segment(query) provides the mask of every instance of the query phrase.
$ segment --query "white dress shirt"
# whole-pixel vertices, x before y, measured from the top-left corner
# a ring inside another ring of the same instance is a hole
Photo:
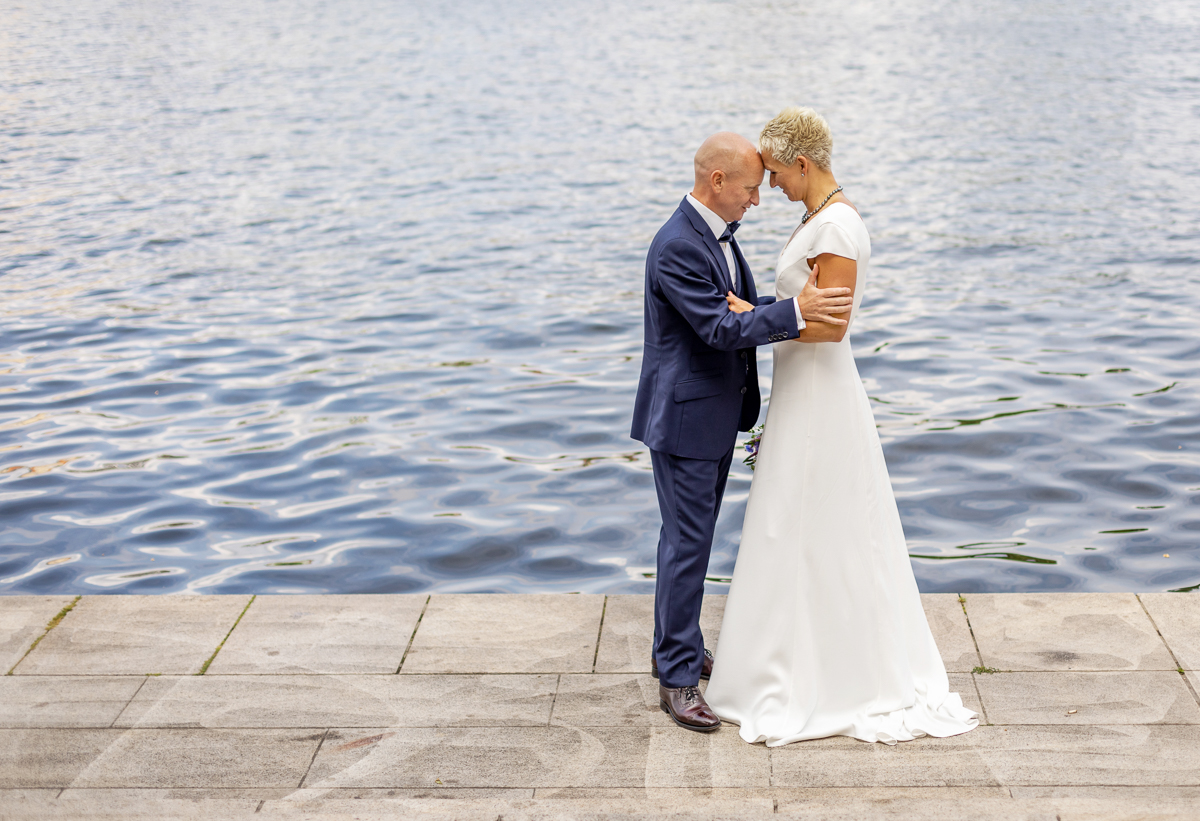
[[[689,192],[685,198],[701,216],[718,242],[724,253],[735,293],[737,289],[737,268],[731,242],[720,242],[720,238],[728,226],[726,221],[698,200]],[[798,330],[802,330],[806,327],[798,303],[798,296],[793,301],[797,322]]]

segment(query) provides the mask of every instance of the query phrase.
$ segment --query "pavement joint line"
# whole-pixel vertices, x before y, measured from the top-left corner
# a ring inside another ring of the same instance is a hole
[[[708,790],[717,789],[746,791],[768,789],[790,793],[809,791],[859,791],[879,789],[928,793],[931,789],[965,790],[982,789],[1011,791],[1014,787],[1018,789],[1051,787],[1084,790],[1096,788],[1113,788],[1147,792],[1165,787],[1180,787],[1196,789],[1198,785],[1186,783],[1130,784],[1126,782],[1091,782],[1084,784],[1077,782],[1047,782],[1032,784],[961,785],[932,787],[921,784],[881,785],[857,785],[837,784],[820,786],[738,787],[720,787],[702,786],[681,788],[687,790]],[[207,793],[220,792],[240,793],[253,792],[288,793],[287,788],[269,787],[232,787],[90,786],[50,787],[0,787],[4,791],[23,790],[89,792],[131,791],[160,792],[164,790]],[[453,792],[497,789],[506,791],[578,789],[570,786],[533,786],[527,784],[509,787],[489,787],[440,785],[433,787],[408,786],[354,787],[329,788],[325,794],[336,791],[389,793],[397,790]],[[634,786],[583,787],[588,791],[624,792],[629,790],[674,792],[676,788]]]
[[[593,673],[577,670],[496,671],[474,671],[423,672],[404,674],[409,678],[458,676],[467,677],[490,676],[540,676],[559,675],[611,677],[622,676],[649,676],[649,672],[629,671],[604,671]],[[396,673],[334,671],[330,672],[225,672],[214,674],[205,674],[205,679],[218,679],[287,677],[324,678],[351,677],[392,677]],[[1071,670],[1001,670],[987,674],[999,676],[1033,674],[1090,674],[1113,673],[1138,674],[1161,672],[1179,672],[1179,668],[1168,667],[1137,670],[1126,668]],[[150,676],[170,679],[196,675],[183,673],[78,673],[38,673],[28,678],[126,678]],[[970,671],[948,671],[948,673],[970,674]]]
[[[201,733],[205,732],[282,730],[301,731],[330,730],[329,724],[297,725],[144,725],[125,727],[82,725],[72,726],[55,725],[39,726],[0,726],[0,733],[38,731],[111,730],[125,732],[182,732]],[[450,730],[578,729],[643,730],[651,726],[640,724],[595,724],[574,722],[568,725],[549,725],[544,723],[468,724],[411,724],[395,723],[387,724],[374,721],[364,724],[355,724],[351,722],[339,722],[336,729],[359,730],[391,730],[395,729]],[[1130,727],[1139,726],[1200,728],[1195,722],[1158,722],[1098,721],[1094,723],[1048,724],[1035,722],[1007,722],[987,726],[999,727],[1056,727],[1065,726],[1088,727]],[[730,731],[737,725],[722,725]],[[658,713],[649,710],[651,716],[657,717]]]
[[[416,622],[413,630],[399,664],[394,675],[398,675],[401,671],[413,644],[417,633],[432,597],[428,595]]]
[[[82,598],[82,595],[77,595],[74,600],[67,605],[57,614],[48,623],[42,635],[38,636],[18,661],[10,668],[6,674],[8,676],[13,676],[15,670],[33,651],[44,637],[60,623],[74,608]]]
[[[196,675],[203,676],[222,648],[230,636],[236,628],[250,607],[256,599],[258,595],[252,595],[225,636],[218,645],[210,657],[205,661]]]
[[[562,674],[558,674],[556,682],[556,688],[553,696],[548,718],[546,725],[548,726],[552,726],[553,718],[553,714],[556,703],[557,696],[561,685]]]
[[[983,723],[986,725],[991,726],[990,720],[987,714],[986,707],[983,701],[981,692],[979,688],[978,681],[976,673],[969,673],[972,679],[972,683],[977,695],[983,716]]]
[[[979,666],[985,667],[980,648],[971,623],[969,614],[967,610],[967,599],[959,592],[958,600],[963,611],[972,640],[976,650]]]
[[[982,659],[982,655],[970,621],[969,615],[967,611],[967,601],[963,594],[959,593],[958,600],[963,611],[965,619],[974,644],[981,669],[985,666]],[[983,723],[986,725],[991,725],[978,683],[978,680],[975,673],[971,671],[972,683],[974,688],[983,714]]]
[[[649,672],[623,671],[590,673],[579,670],[497,671],[471,671],[424,672],[404,674],[408,678],[458,676],[534,676],[543,675],[649,676]],[[330,672],[307,672],[224,672],[203,676],[212,679],[248,677],[329,677],[392,677],[396,673],[334,671]],[[145,677],[179,678],[196,675],[184,673],[73,673],[39,673],[29,678],[120,678]],[[1136,672],[1127,670],[1100,670],[1091,672]],[[1053,671],[1035,671],[1040,672],[1057,672]]]
[[[593,660],[592,673],[595,674],[598,661],[598,655],[601,643],[603,629],[606,612],[608,595],[605,595],[602,607],[602,611],[597,636],[596,646]]]
[[[1185,685],[1199,706],[1200,706],[1200,694],[1197,693],[1174,651],[1166,640],[1154,619],[1146,607],[1139,594],[1135,594],[1135,597],[1146,614],[1164,646],[1167,650],[1176,666],[1176,672],[1180,674],[1183,680]]]
[[[296,788],[298,790],[304,788],[304,784],[311,770],[311,768],[331,729],[327,728],[323,731],[316,747],[305,771]]]
[[[132,695],[126,704],[109,725],[109,728],[114,728],[121,717],[129,708],[133,701],[144,687],[150,676],[145,676],[139,686]]]

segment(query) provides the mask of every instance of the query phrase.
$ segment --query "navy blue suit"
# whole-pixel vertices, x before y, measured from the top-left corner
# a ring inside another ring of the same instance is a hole
[[[757,296],[751,272],[735,240],[730,244],[739,270],[734,290],[724,254],[706,222],[685,198],[653,240],[647,257],[645,287],[645,344],[631,436],[649,446],[663,522],[658,548],[654,651],[663,685],[670,687],[697,685],[703,662],[703,639],[699,629],[699,615],[712,538],[738,430],[749,430],[757,420],[760,406],[755,347],[799,336],[793,302]],[[730,311],[724,295],[731,290],[758,308],[741,314]]]

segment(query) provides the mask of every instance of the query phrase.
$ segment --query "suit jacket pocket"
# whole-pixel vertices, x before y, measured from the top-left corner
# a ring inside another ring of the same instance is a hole
[[[682,402],[719,395],[724,389],[724,380],[721,376],[716,378],[698,379],[676,382],[674,390],[674,402]]]
[[[724,352],[711,352],[709,353],[695,353],[691,354],[689,362],[689,371],[695,374],[709,371],[719,371],[721,368],[727,356]]]

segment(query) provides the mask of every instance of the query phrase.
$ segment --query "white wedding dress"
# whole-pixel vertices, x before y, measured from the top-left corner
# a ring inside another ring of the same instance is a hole
[[[769,408],[747,506],[743,532],[706,699],[719,717],[739,726],[742,739],[774,746],[836,735],[891,744],[927,735],[941,737],[965,733],[978,725],[976,716],[949,687],[947,674],[923,612],[870,403],[858,373],[847,335],[840,343],[785,342],[774,345],[774,371]],[[817,214],[793,236],[778,258],[776,287],[778,300],[798,295],[811,272],[806,260],[826,252],[858,260],[852,319],[867,285],[871,241],[859,214],[846,203],[834,203]]]

